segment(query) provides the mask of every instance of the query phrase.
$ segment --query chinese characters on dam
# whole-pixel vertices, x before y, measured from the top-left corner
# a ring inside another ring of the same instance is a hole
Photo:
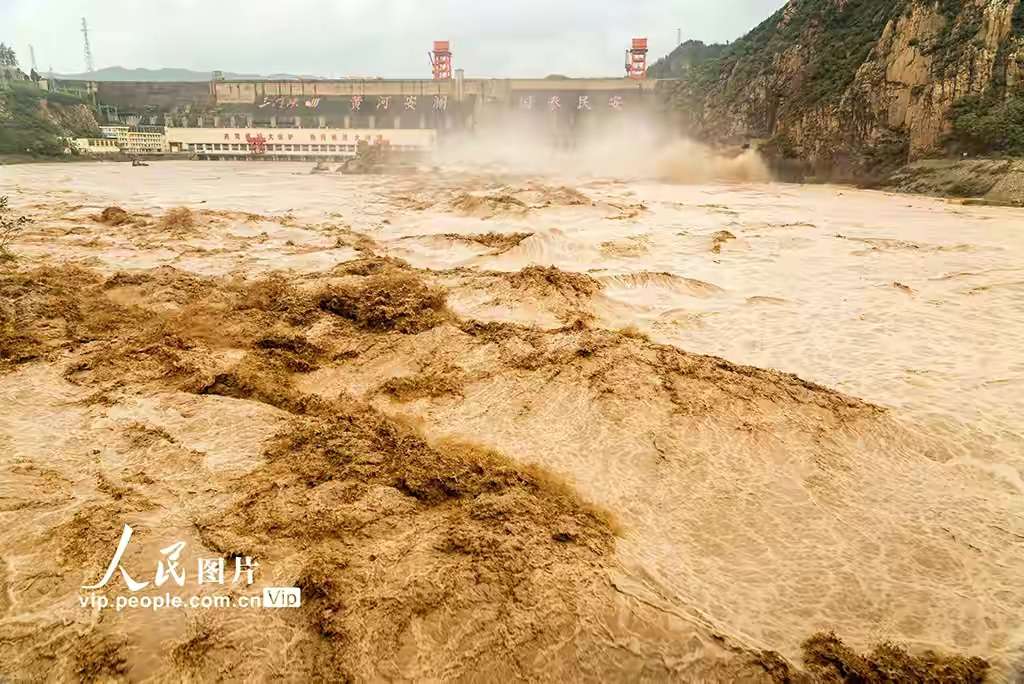
[[[319,110],[323,109],[346,110],[350,112],[372,111],[387,112],[395,110],[414,111],[429,109],[435,112],[446,112],[449,107],[449,97],[445,95],[422,96],[416,95],[393,96],[389,95],[366,96],[357,94],[348,97],[334,98],[315,97],[305,98],[282,96],[266,96],[255,106],[260,110]],[[558,111],[569,109],[582,112],[603,109],[620,112],[626,108],[628,97],[618,93],[607,94],[558,93],[551,94],[523,94],[518,97],[517,108],[523,111]]]
[[[307,99],[280,96],[276,97],[265,96],[261,103],[256,106],[260,109],[269,108],[283,110],[293,110],[302,108],[314,110],[319,109],[323,98],[319,97]],[[373,96],[373,101],[367,105],[378,111],[391,111],[393,96]],[[442,95],[434,95],[430,99],[432,111],[448,111],[448,96]],[[347,99],[349,111],[355,112],[362,111],[367,98],[362,95],[354,95]],[[401,98],[404,110],[415,111],[419,109],[420,96],[415,95],[406,95]]]
[[[545,109],[549,111],[561,111],[565,102],[565,107],[579,111],[591,111],[603,98],[590,95],[580,95],[564,98],[559,93],[541,98],[535,95],[524,95],[519,98],[519,109],[524,110]],[[620,111],[624,109],[626,99],[623,95],[614,94],[607,97],[605,105],[609,110]]]

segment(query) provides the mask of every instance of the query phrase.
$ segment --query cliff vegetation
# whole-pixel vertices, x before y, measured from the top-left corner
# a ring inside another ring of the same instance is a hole
[[[76,137],[99,136],[98,125],[92,109],[82,99],[66,94],[43,91],[30,82],[13,82],[0,92],[0,154],[26,154],[36,156],[53,156],[62,155],[67,147],[66,139]]]
[[[684,129],[696,137],[720,143],[758,142],[778,167],[792,166],[808,174],[840,179],[875,175],[919,158],[961,153],[993,155],[1024,154],[1024,0],[793,0],[742,38],[727,46],[685,43],[652,67],[651,75],[678,79],[661,84],[662,93]]]

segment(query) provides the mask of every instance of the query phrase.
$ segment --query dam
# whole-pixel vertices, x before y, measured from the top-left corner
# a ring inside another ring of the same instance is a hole
[[[634,38],[626,51],[623,77],[573,78],[555,74],[542,78],[465,78],[464,69],[453,69],[449,41],[435,41],[430,55],[431,79],[349,78],[230,78],[215,70],[208,81],[121,81],[44,79],[39,85],[49,90],[72,92],[90,99],[99,115],[102,136],[118,138],[114,150],[93,138],[75,140],[79,152],[139,153],[139,147],[125,144],[129,137],[147,136],[145,154],[186,153],[201,159],[316,159],[352,156],[360,142],[383,143],[403,152],[433,150],[446,136],[483,129],[494,131],[515,129],[541,135],[557,147],[573,147],[584,133],[650,117],[658,110],[658,79],[647,79],[647,38]],[[152,135],[165,135],[158,145],[150,145]]]
[[[216,77],[208,82],[75,82],[92,96],[105,116],[131,124],[187,126],[221,126],[233,121],[240,126],[371,128],[432,128],[443,130],[471,127],[489,114],[516,110],[570,125],[583,118],[613,115],[648,107],[659,82],[655,79],[605,78],[464,79],[459,72],[449,80],[395,79],[228,80]],[[69,83],[55,80],[57,89]]]
[[[72,82],[52,81],[47,87],[83,91],[95,102],[103,126],[122,126],[166,133],[163,153],[199,153],[202,158],[244,158],[263,148],[252,140],[270,140],[275,158],[310,158],[351,155],[360,139],[414,149],[432,148],[450,134],[515,124],[545,133],[557,144],[569,144],[582,131],[629,117],[651,117],[659,110],[658,79],[606,78],[467,79],[457,70],[453,78],[441,80],[425,79],[225,79],[215,74],[209,82]],[[293,129],[313,129],[317,132],[298,135]],[[292,129],[290,134],[276,129]]]
[[[585,132],[632,118],[653,118],[659,109],[658,80],[625,78],[465,79],[460,71],[451,79],[227,80],[216,76],[208,82],[87,82],[74,84],[94,101],[104,135],[114,128],[149,135],[164,134],[162,143],[142,154],[189,154],[201,159],[338,159],[354,155],[358,141],[385,142],[400,151],[428,151],[452,134],[512,127],[548,137],[557,146],[570,146]],[[96,141],[83,138],[75,141],[81,152],[105,151]],[[54,81],[48,87],[65,90],[71,84]],[[108,149],[112,153],[127,151],[123,145]]]

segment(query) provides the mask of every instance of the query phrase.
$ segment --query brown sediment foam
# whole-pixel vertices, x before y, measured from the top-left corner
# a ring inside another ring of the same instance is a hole
[[[586,195],[573,188],[566,186],[551,187],[538,184],[530,184],[519,194],[526,194],[536,204],[542,206],[587,206],[593,204],[592,200]]]
[[[461,371],[441,365],[447,358],[478,365],[467,386],[479,376],[518,378],[526,391],[543,389],[564,375],[587,402],[617,396],[671,404],[674,413],[720,421],[722,404],[743,405],[753,420],[767,406],[780,407],[787,416],[811,408],[824,427],[878,415],[877,408],[786,374],[751,368],[650,343],[630,331],[610,332],[579,323],[548,331],[507,324],[488,324],[442,316],[444,293],[398,261],[367,259],[331,274],[330,297],[277,276],[253,282],[183,276],[169,269],[103,278],[85,271],[57,269],[0,280],[25,305],[18,321],[83,367],[71,374],[84,386],[129,381],[136,390],[185,388],[206,401],[269,405],[290,414],[288,428],[265,448],[264,458],[238,477],[218,478],[203,472],[204,484],[175,489],[184,461],[150,475],[162,485],[146,491],[108,473],[95,478],[99,499],[58,524],[64,574],[84,563],[89,570],[101,569],[122,519],[155,503],[177,515],[187,497],[199,537],[208,551],[256,553],[281,570],[279,584],[302,586],[306,605],[283,623],[261,623],[265,633],[293,644],[284,648],[298,678],[459,678],[481,674],[523,679],[558,672],[570,679],[587,678],[634,665],[665,678],[768,679],[799,674],[771,653],[715,646],[714,640],[638,603],[629,603],[627,629],[619,621],[622,597],[609,586],[617,522],[546,472],[524,466],[486,447],[425,437],[368,403],[373,397],[328,399],[303,393],[297,380],[356,344],[397,360],[436,356],[438,364],[384,389],[395,396],[467,402],[429,374],[461,376]],[[256,673],[271,662],[268,653],[245,651],[251,633],[216,632],[216,649],[200,629],[183,635],[171,659],[177,668],[209,676],[228,666],[234,673]],[[588,276],[534,267],[509,276],[522,289],[592,296],[601,285]],[[111,644],[101,634],[70,667],[86,672],[114,673],[138,656],[138,648]],[[175,436],[156,426],[124,426],[126,449],[183,449]],[[40,633],[21,641],[22,653],[8,662],[23,662],[51,643]],[[48,298],[77,325],[55,325]],[[166,487],[175,494],[160,501],[142,501],[139,492],[158,498]],[[129,633],[137,640],[145,622],[139,619]],[[344,362],[357,367],[365,361],[359,355]],[[123,295],[133,302],[128,307],[113,300]],[[243,357],[220,358],[225,349]]]
[[[233,221],[242,221],[250,223],[262,219],[258,215],[242,212],[226,212],[209,210],[197,213],[186,207],[177,207],[169,209],[155,223],[151,223],[147,214],[130,213],[120,207],[112,206],[104,209],[100,214],[93,217],[95,221],[114,227],[130,224],[140,227],[149,226],[165,234],[180,235],[190,234],[203,221],[215,221],[225,219]]]
[[[116,680],[124,677],[128,670],[128,661],[126,651],[126,639],[97,631],[91,631],[77,639],[73,651],[76,668],[75,673],[81,681],[93,681]]]
[[[865,244],[869,246],[872,251],[879,250],[892,250],[896,251],[907,250],[918,250],[929,247],[918,243],[903,240],[887,238],[872,238],[853,236],[849,236],[837,234],[836,238]]]
[[[456,366],[444,366],[440,368],[425,370],[413,375],[390,378],[382,383],[374,393],[386,395],[400,402],[407,402],[423,398],[436,398],[444,396],[461,396],[465,382],[464,373]]]
[[[664,288],[700,297],[709,297],[722,294],[726,291],[714,284],[665,272],[640,271],[618,275],[601,277],[598,281],[608,287],[618,287],[629,288],[652,287]]]
[[[113,226],[119,226],[131,222],[132,218],[124,209],[116,206],[111,206],[104,209],[95,219],[102,223]]]
[[[423,676],[475,672],[514,673],[517,653],[555,646],[599,582],[598,569],[611,551],[611,533],[603,513],[580,505],[568,490],[543,473],[517,467],[493,453],[459,444],[432,446],[371,410],[354,405],[338,408],[332,416],[295,423],[267,452],[268,463],[238,483],[239,505],[199,523],[205,542],[216,550],[241,549],[278,550],[304,558],[291,581],[304,590],[302,617],[320,641],[307,667],[312,674],[333,675],[347,671],[362,678],[391,670]],[[418,620],[441,640],[436,655],[403,648],[411,621]],[[444,615],[457,616],[458,626],[445,624]]]
[[[244,238],[227,231],[231,227],[243,222],[250,224],[265,219],[258,215],[245,212],[234,212],[211,210],[194,210],[187,207],[172,207],[155,219],[147,213],[128,212],[118,207],[109,207],[100,214],[93,216],[93,220],[110,227],[108,231],[95,236],[87,244],[94,247],[104,244],[128,242],[138,251],[171,249],[168,239],[197,237],[202,229],[208,231],[210,236],[227,237],[226,242],[236,241],[245,242]],[[228,247],[209,248],[205,246],[175,244],[173,248],[181,254],[209,254],[227,251]],[[256,240],[266,240],[266,234],[252,238]]]
[[[405,261],[392,257],[385,257],[373,255],[366,255],[359,258],[340,264],[331,272],[336,275],[344,275],[367,276],[397,270],[407,270],[411,268]]]
[[[372,239],[364,234],[353,231],[350,229],[344,228],[336,230],[337,234],[335,243],[335,247],[350,247],[363,254],[372,258],[378,247],[377,243]]]
[[[500,255],[516,247],[526,239],[534,235],[533,233],[515,232],[506,233],[494,232],[469,234],[449,233],[437,233],[402,236],[399,240],[406,241],[413,241],[435,246],[450,246],[454,243],[461,243],[471,246],[477,246],[486,248],[491,251],[485,253],[491,256]]]
[[[223,218],[234,221],[243,221],[247,223],[252,223],[264,220],[268,220],[268,217],[255,213],[238,211],[226,211],[220,210],[208,209],[203,212],[206,216]],[[181,208],[178,208],[180,214]]]
[[[647,205],[641,202],[636,204],[623,204],[609,203],[609,207],[618,211],[620,213],[607,217],[612,220],[626,220],[634,218],[649,210]]]
[[[190,209],[183,207],[177,207],[167,211],[158,224],[161,229],[176,232],[188,231],[195,227],[196,221],[194,214]]]
[[[283,365],[291,372],[302,373],[307,373],[317,368],[323,351],[303,337],[295,334],[283,333],[281,334],[272,334],[262,337],[256,341],[255,346]]]
[[[423,283],[421,279],[405,273],[382,273],[366,277],[364,282],[342,285],[327,289],[319,295],[319,305],[321,309],[352,321],[363,327],[374,330],[393,330],[405,333],[421,332],[437,325],[445,319],[446,314],[444,293]]]
[[[493,451],[454,441],[430,445],[413,432],[358,401],[317,402],[315,411],[295,420],[267,449],[266,464],[235,483],[238,500],[223,511],[215,511],[196,522],[205,544],[214,551],[298,555],[304,559],[291,581],[303,590],[302,617],[321,640],[305,666],[311,675],[372,674],[387,660],[404,672],[435,676],[440,662],[423,662],[424,654],[403,656],[402,642],[411,619],[424,619],[448,641],[445,667],[456,672],[517,672],[519,652],[558,645],[602,586],[602,571],[612,551],[614,523],[608,513],[583,503],[559,479],[538,468],[519,466]],[[264,369],[267,387],[248,396],[293,411],[288,381]],[[443,615],[459,615],[459,629],[433,621]],[[459,645],[458,633],[473,633],[472,643]]]
[[[746,304],[757,305],[763,304],[770,305],[782,305],[790,303],[788,300],[782,298],[760,295],[757,295],[746,298]]]
[[[285,275],[272,273],[253,281],[236,283],[234,288],[237,296],[234,302],[234,309],[240,313],[251,312],[260,313],[291,325],[300,325],[307,324],[319,314],[315,300],[297,291]]]
[[[875,646],[869,654],[859,654],[831,633],[817,633],[803,643],[803,658],[809,672],[819,681],[848,682],[862,682],[866,684],[907,684],[953,682],[968,684],[981,684],[985,679],[991,666],[984,659],[976,657],[952,656],[938,654],[933,651],[926,651],[918,655],[912,655],[896,644],[884,643]]]
[[[220,640],[212,619],[204,616],[190,621],[186,637],[172,648],[170,655],[172,661],[177,668],[194,676],[200,671],[209,654],[218,644]]]
[[[724,231],[719,231],[712,235],[712,251],[715,253],[720,253],[723,245],[732,240],[736,239],[735,235],[728,231],[722,230]]]
[[[0,368],[46,357],[73,341],[84,341],[109,336],[111,328],[126,320],[138,317],[136,313],[107,301],[83,296],[83,291],[95,291],[102,280],[96,273],[76,267],[46,267],[30,270],[19,270],[14,267],[0,271],[0,324]]]
[[[443,237],[450,240],[470,242],[482,245],[496,251],[494,253],[499,254],[519,245],[525,239],[531,237],[533,233],[520,232],[504,233],[489,232],[487,233],[466,235],[450,233],[443,234]]]
[[[540,325],[544,327],[558,327],[577,319],[594,320],[595,298],[602,290],[602,283],[588,274],[563,270],[554,266],[528,266],[518,271],[483,271],[467,268],[455,268],[437,272],[438,280],[450,289],[449,304],[461,317],[494,319],[494,311],[501,311],[500,317],[526,324]]]
[[[236,365],[215,374],[194,390],[200,395],[213,395],[258,401],[297,414],[315,413],[323,411],[323,402],[316,397],[301,394],[294,390],[289,374],[289,368],[281,359],[262,352],[248,352]]]
[[[403,209],[407,209],[417,211],[424,211],[433,207],[436,203],[436,199],[429,199],[425,197],[418,197],[402,194],[392,196],[392,201],[398,205]]]
[[[80,569],[97,577],[101,575],[105,565],[109,560],[109,551],[105,546],[106,542],[119,536],[125,515],[137,512],[140,508],[134,507],[130,501],[94,500],[78,506],[61,522],[51,527],[45,543],[55,548],[54,557],[58,565],[66,569]]]
[[[610,257],[638,257],[647,254],[650,250],[650,239],[646,236],[630,236],[622,239],[606,241],[601,243],[600,248],[603,255]]]
[[[545,294],[555,292],[564,295],[570,295],[588,297],[593,295],[600,291],[602,285],[596,280],[587,274],[564,271],[554,266],[529,266],[516,272],[512,272],[504,275],[505,279],[513,288],[534,291]]]
[[[128,362],[138,371],[147,359],[156,363],[150,370],[159,377],[181,377],[174,371],[201,372],[201,360],[218,346],[248,350],[241,364],[241,376],[222,378],[224,392],[259,393],[259,388],[248,381],[247,366],[277,375],[309,372],[332,352],[312,342],[301,332],[327,313],[354,323],[361,332],[346,332],[349,336],[394,331],[415,335],[450,321],[471,336],[492,339],[517,338],[546,353],[547,363],[590,355],[599,350],[617,346],[632,336],[591,328],[579,321],[559,329],[543,331],[510,324],[457,321],[444,308],[445,291],[425,284],[416,272],[385,263],[351,285],[330,287],[316,295],[303,294],[280,278],[272,277],[240,285],[228,280],[225,287],[214,286],[216,279],[177,278],[167,270],[152,274],[161,287],[143,288],[144,275],[116,276],[106,281],[78,269],[45,269],[13,279],[22,287],[35,287],[47,294],[55,288],[64,297],[59,310],[77,312],[73,319],[80,327],[48,327],[54,345],[70,349],[95,341],[82,355],[85,367],[70,365],[71,373],[91,372],[105,363],[114,366]],[[791,375],[741,366],[716,358],[688,354],[671,347],[648,345],[643,359],[656,351],[660,360],[655,367],[675,369],[682,377],[726,378],[742,376],[790,385],[794,383],[823,395],[842,396]],[[568,273],[555,268],[530,267],[519,272],[501,275],[516,287],[590,296],[600,289],[600,283],[585,274]],[[138,301],[131,307],[121,307],[104,296],[104,288],[128,282],[136,284]],[[167,290],[179,284],[186,289],[180,308],[170,311],[152,311],[146,298],[168,299]],[[30,330],[40,322],[49,323],[50,312],[45,307],[28,309],[22,324]],[[207,326],[216,326],[219,335],[211,337]],[[103,334],[84,334],[102,326]],[[846,397],[842,403],[865,404]]]
[[[552,207],[590,206],[594,204],[590,198],[575,189],[564,186],[552,187],[540,184],[529,184],[524,186],[509,186],[481,194],[460,193],[452,199],[449,205],[452,210],[462,214],[484,219],[505,215],[523,215],[532,209],[541,209]]]
[[[463,193],[454,198],[450,204],[452,209],[462,214],[485,219],[504,214],[525,214],[528,209],[526,204],[515,196],[507,194],[487,195],[482,196]]]

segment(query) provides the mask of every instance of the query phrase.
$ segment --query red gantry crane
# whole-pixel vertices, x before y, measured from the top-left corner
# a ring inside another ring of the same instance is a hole
[[[626,61],[625,66],[627,77],[634,79],[646,79],[646,64],[648,49],[648,38],[632,38],[631,48],[626,51]]]
[[[433,46],[433,51],[429,54],[432,70],[434,80],[447,80],[452,78],[452,54],[449,41],[434,41]]]

